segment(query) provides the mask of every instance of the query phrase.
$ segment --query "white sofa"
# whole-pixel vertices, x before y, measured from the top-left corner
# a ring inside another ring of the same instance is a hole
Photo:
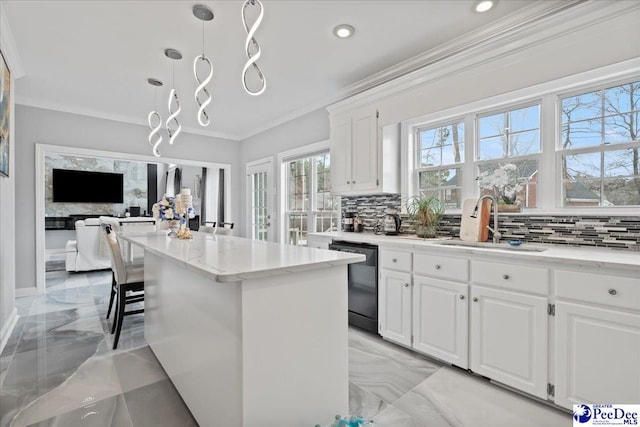
[[[101,254],[101,235],[100,222],[98,218],[89,218],[85,220],[80,220],[75,222],[76,234],[76,240],[68,240],[65,247],[66,260],[65,258],[66,271],[89,271],[94,270],[107,269],[111,267],[111,263],[108,254]]]

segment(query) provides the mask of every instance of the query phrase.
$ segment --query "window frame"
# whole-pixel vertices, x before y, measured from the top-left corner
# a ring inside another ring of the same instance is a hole
[[[314,233],[316,229],[316,224],[317,214],[325,211],[317,211],[317,205],[316,194],[314,185],[317,185],[317,166],[315,160],[311,161],[311,179],[309,199],[309,209],[300,211],[288,211],[289,184],[287,167],[290,162],[303,159],[310,157],[314,159],[318,156],[326,154],[330,154],[330,144],[329,140],[324,140],[319,142],[307,145],[291,150],[278,153],[279,176],[278,180],[279,184],[279,220],[280,228],[279,239],[281,243],[289,244],[289,221],[290,215],[301,214],[307,214],[307,233]],[[336,217],[339,221],[341,208],[340,203],[340,198],[337,197],[334,211],[326,211],[327,212],[335,212]]]
[[[635,141],[623,143],[607,144],[601,143],[597,145],[575,148],[562,148],[562,142],[563,130],[562,103],[563,99],[590,93],[603,91],[609,89],[634,82],[640,82],[640,74],[623,79],[604,81],[597,84],[586,85],[568,92],[561,92],[556,95],[556,105],[557,109],[556,120],[555,161],[555,177],[559,184],[558,195],[556,203],[559,208],[569,211],[573,211],[578,209],[582,209],[593,212],[600,212],[602,209],[620,211],[634,209],[637,211],[640,205],[600,206],[565,206],[564,187],[564,183],[563,156],[569,155],[590,154],[596,153],[603,154],[610,151],[618,151],[626,149],[640,149],[640,138]],[[602,191],[605,180],[602,171],[599,180],[601,192]],[[610,116],[603,110],[597,119],[603,119]],[[601,171],[605,170],[603,166],[601,157]]]
[[[415,196],[421,196],[420,177],[420,173],[438,171],[450,169],[459,169],[462,178],[457,186],[449,186],[443,187],[439,185],[437,189],[439,198],[442,201],[440,197],[440,190],[450,188],[460,188],[460,193],[459,208],[455,208],[455,210],[461,209],[463,201],[463,180],[465,175],[464,166],[467,161],[467,125],[464,115],[458,117],[427,124],[422,126],[415,126],[413,129],[415,144],[413,144],[414,158],[413,170],[416,170],[413,174],[413,186],[416,190]],[[439,164],[441,165],[423,167],[421,159],[422,149],[420,141],[420,132],[425,131],[432,130],[448,126],[458,125],[463,124],[463,155],[464,161],[457,163]]]
[[[556,146],[561,140],[562,127],[560,98],[636,81],[640,79],[640,66],[631,67],[623,62],[591,70],[504,93],[487,98],[406,120],[400,122],[402,163],[407,172],[401,175],[401,193],[409,197],[418,195],[417,150],[416,146],[418,142],[415,133],[418,128],[432,127],[464,117],[465,127],[465,161],[463,167],[462,199],[479,197],[479,189],[475,181],[478,171],[476,166],[477,140],[476,117],[480,114],[484,115],[525,106],[540,102],[540,127],[541,149],[538,164],[539,175],[537,185],[537,208],[526,208],[524,215],[539,214],[637,216],[638,206],[592,207],[563,207],[562,202],[563,193],[562,182],[559,178],[561,173],[561,158]],[[612,150],[623,149],[626,144],[611,144]],[[461,214],[461,209],[447,209],[447,214]]]

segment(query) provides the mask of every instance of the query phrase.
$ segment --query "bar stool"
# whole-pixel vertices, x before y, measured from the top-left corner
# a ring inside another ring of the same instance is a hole
[[[109,314],[113,301],[114,294],[116,298],[116,311],[111,333],[115,333],[113,347],[114,351],[117,347],[124,317],[130,315],[144,313],[144,309],[138,309],[125,311],[125,305],[144,301],[144,269],[136,268],[126,268],[117,238],[116,234],[108,224],[105,228],[107,242],[110,250],[109,252],[112,264],[113,277],[112,296],[110,302]]]

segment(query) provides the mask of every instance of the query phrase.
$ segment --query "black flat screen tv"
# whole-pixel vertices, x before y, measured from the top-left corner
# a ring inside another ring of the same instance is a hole
[[[52,184],[53,194],[53,202],[112,203],[123,203],[123,174],[60,169],[53,169],[53,180]]]

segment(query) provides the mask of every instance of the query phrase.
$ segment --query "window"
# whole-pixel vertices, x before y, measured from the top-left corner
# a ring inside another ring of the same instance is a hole
[[[307,238],[307,232],[323,232],[337,229],[338,216],[336,199],[330,193],[330,156],[328,152],[295,160],[285,163],[286,173],[287,193],[286,222],[288,243],[296,245],[306,244]]]
[[[640,80],[621,85],[561,98],[561,139],[558,149],[561,160],[562,205],[567,207],[602,206],[631,206],[640,205],[640,142],[638,141],[640,132]]]
[[[460,165],[464,163],[464,122],[459,122],[437,127],[417,129],[418,167],[418,187],[420,195],[427,197],[436,196],[449,208],[461,208],[461,188],[462,182],[461,175],[462,169]]]
[[[493,178],[503,177],[503,181],[508,179],[508,188],[512,190],[509,194],[496,194],[502,202],[516,202],[525,207],[537,207],[537,186],[539,161],[541,150],[540,125],[540,103],[516,109],[478,116],[477,171],[481,186],[481,194],[494,194],[494,188],[504,188],[504,183],[491,189],[485,184]]]

